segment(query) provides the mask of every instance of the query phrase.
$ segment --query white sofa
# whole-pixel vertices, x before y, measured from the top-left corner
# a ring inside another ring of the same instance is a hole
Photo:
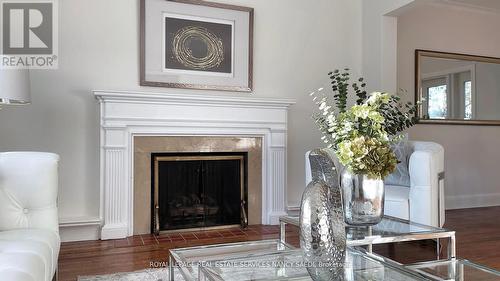
[[[17,281],[48,281],[53,280],[57,267],[57,262],[60,246],[58,227],[57,195],[58,191],[58,164],[59,158],[56,154],[33,152],[9,152],[0,154],[0,280]]]
[[[443,226],[445,219],[444,190],[444,150],[442,146],[436,143],[430,142],[409,142],[412,149],[412,153],[409,160],[410,186],[402,186],[386,185],[385,204],[385,214],[423,224],[435,226]],[[311,181],[311,173],[309,159],[309,151],[306,154],[306,185]]]

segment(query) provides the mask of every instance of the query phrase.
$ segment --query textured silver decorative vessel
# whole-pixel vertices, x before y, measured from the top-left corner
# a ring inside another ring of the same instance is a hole
[[[304,252],[304,256],[308,271],[312,279],[316,281],[325,280],[344,280],[344,270],[346,247],[346,239],[345,226],[343,214],[341,190],[338,181],[338,176],[332,161],[327,152],[320,150],[314,150],[309,157],[313,181],[307,186],[303,194],[301,206],[300,221],[300,245]]]
[[[377,224],[382,220],[384,212],[385,189],[383,180],[378,180],[370,179],[365,175],[361,175],[353,174],[346,169],[342,170],[340,178],[340,183],[342,190],[343,201],[345,221],[347,224],[355,226],[368,226]]]

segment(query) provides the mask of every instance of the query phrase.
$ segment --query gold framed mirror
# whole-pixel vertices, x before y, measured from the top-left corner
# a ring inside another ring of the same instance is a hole
[[[500,58],[423,50],[415,50],[415,102],[421,101],[418,112],[420,118],[419,123],[426,124],[448,124],[471,125],[500,125]]]

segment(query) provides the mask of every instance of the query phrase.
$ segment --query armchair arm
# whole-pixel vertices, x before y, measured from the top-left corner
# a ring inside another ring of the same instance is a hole
[[[436,143],[430,142],[409,142],[414,151],[411,156],[409,162],[410,181],[411,181],[409,204],[410,206],[410,220],[416,222],[434,226],[442,226],[445,220],[444,205],[444,180],[442,176],[444,172],[444,150],[442,146]]]

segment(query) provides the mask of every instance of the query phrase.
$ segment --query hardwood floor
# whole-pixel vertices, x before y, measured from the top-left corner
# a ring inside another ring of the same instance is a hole
[[[233,229],[214,231],[183,233],[156,236],[150,235],[142,235],[119,240],[74,242],[62,244],[59,260],[59,281],[75,281],[78,276],[103,274],[132,271],[149,268],[151,263],[167,261],[168,250],[174,248],[209,244],[268,239],[278,238],[279,228],[275,226],[259,226],[250,226],[247,230]],[[500,207],[481,208],[447,211],[445,227],[457,231],[457,256],[500,270]],[[435,250],[434,243],[427,243],[413,242],[411,243],[400,243],[392,248],[385,245],[379,245],[373,248],[375,252],[388,256],[398,261],[406,263],[425,260],[435,259]],[[298,229],[293,227],[287,227],[288,242],[298,245]]]

